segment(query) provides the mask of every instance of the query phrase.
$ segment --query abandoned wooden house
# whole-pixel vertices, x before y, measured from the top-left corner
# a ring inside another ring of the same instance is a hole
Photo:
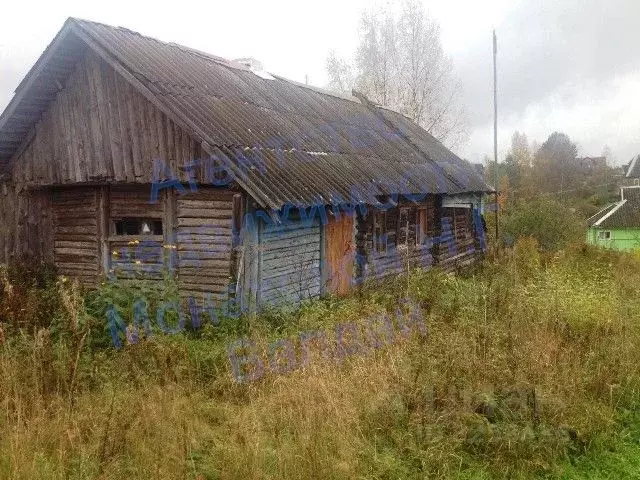
[[[348,291],[357,276],[364,278],[395,273],[410,265],[440,264],[445,267],[474,260],[482,252],[472,218],[489,188],[475,170],[404,115],[370,103],[364,96],[335,94],[265,73],[244,62],[230,61],[175,44],[165,43],[125,29],[70,18],[16,89],[15,95],[0,119],[0,264],[28,258],[55,264],[62,275],[76,278],[91,288],[109,276],[159,279],[168,268],[176,277],[182,296],[225,298],[231,294],[249,306]],[[329,206],[326,222],[318,215],[304,219],[306,208]],[[247,229],[243,218],[264,211],[257,228]],[[302,212],[280,221],[290,206]],[[427,240],[432,237],[443,239],[444,229],[449,246]]]

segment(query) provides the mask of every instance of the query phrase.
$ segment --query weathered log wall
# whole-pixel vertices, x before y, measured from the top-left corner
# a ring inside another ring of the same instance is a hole
[[[52,206],[53,214],[54,262],[60,274],[79,279],[84,285],[95,286],[98,280],[101,265],[100,256],[100,229],[98,211],[99,200],[98,195],[98,189],[91,187],[84,188],[60,189],[53,192]]]
[[[443,208],[443,215],[442,219],[443,229],[443,241],[440,245],[438,258],[439,262],[443,268],[448,269],[455,268],[456,265],[462,265],[470,263],[474,260],[478,253],[477,248],[472,213],[472,208]]]
[[[236,280],[231,278],[232,262],[231,242],[232,236],[233,192],[227,190],[201,188],[198,192],[177,197],[177,255],[179,286],[182,296],[190,296],[200,301],[212,299],[217,300],[226,300],[230,289]]]
[[[435,205],[433,197],[429,197],[422,202],[418,204],[402,200],[396,208],[391,208],[383,212],[373,209],[364,216],[359,216],[358,227],[356,238],[358,253],[359,271],[358,276],[363,279],[370,278],[380,278],[388,275],[406,272],[407,268],[428,267],[433,263],[431,244],[417,244],[416,239],[416,231],[419,221],[419,209],[424,209],[426,214],[427,229],[426,234],[431,239],[439,234],[435,222]],[[379,252],[373,247],[376,240],[375,224],[378,220],[384,222],[382,230],[386,236],[386,252]],[[405,210],[402,223],[400,223],[400,210]]]
[[[170,172],[154,172],[154,160],[160,160],[186,181],[190,173],[183,166],[206,156],[200,145],[134,89],[109,66],[92,53],[87,53],[11,161],[11,180],[0,186],[0,261],[24,257],[55,261],[63,274],[77,277],[87,284],[95,284],[101,274],[112,274],[119,278],[137,277],[160,281],[164,269],[170,267],[177,275],[181,291],[185,295],[201,297],[212,293],[215,298],[226,299],[240,261],[245,261],[240,277],[258,280],[254,303],[290,302],[319,295],[322,290],[321,258],[322,254],[321,226],[299,224],[283,229],[263,226],[245,250],[258,249],[237,262],[232,250],[233,192],[222,189],[203,189],[186,197],[163,191],[156,205],[150,203],[150,184],[156,177],[164,179]],[[374,213],[357,219],[357,252],[366,259],[364,271],[367,277],[377,277],[405,271],[408,265],[428,267],[435,261],[453,265],[473,257],[469,250],[475,239],[469,210],[455,207],[436,209],[433,196],[420,205],[405,202],[383,214],[388,252],[376,252],[374,248]],[[163,219],[163,233],[142,238],[117,236],[113,230],[114,220],[130,217],[159,218]],[[415,243],[419,208],[426,208],[427,233],[430,238],[441,234],[441,214],[446,235],[450,224],[450,239],[456,253],[452,255],[446,244],[435,247]],[[199,166],[193,174],[201,183],[207,173]],[[407,244],[406,252],[398,249],[399,244]],[[61,186],[84,185],[66,190]]]
[[[118,279],[135,279],[161,281],[165,272],[170,272],[177,277],[181,295],[201,299],[226,299],[232,267],[231,245],[233,192],[225,189],[203,189],[183,196],[161,195],[157,202],[150,202],[150,186],[126,186],[77,187],[54,190],[54,218],[55,260],[62,274],[77,278],[87,285],[96,285],[101,274]],[[116,230],[116,222],[125,219],[158,220],[162,222],[162,233],[121,235]]]
[[[22,261],[30,259],[36,261],[53,262],[51,198],[50,192],[46,190],[38,190],[30,191],[8,182],[0,182],[0,263],[8,263],[12,261]]]
[[[127,218],[135,218],[161,220],[166,227],[164,197],[155,202],[150,202],[150,194],[151,188],[147,186],[112,186],[104,189],[107,198],[105,202],[106,210],[103,214],[109,221],[105,229],[106,233],[107,251],[110,258],[110,265],[105,266],[105,270],[109,270],[110,274],[118,278],[135,278],[149,280],[162,280],[166,261],[165,235],[118,236],[114,224],[119,220]]]
[[[360,279],[379,278],[394,274],[406,272],[408,268],[422,267],[427,268],[436,264],[446,269],[453,269],[458,265],[472,262],[478,255],[471,208],[437,208],[437,197],[430,196],[421,203],[402,201],[395,207],[385,211],[373,210],[366,215],[358,215],[356,240],[357,244],[357,275]],[[418,236],[416,230],[420,224],[420,212],[422,208],[426,217],[426,241],[421,244],[417,241]],[[385,233],[386,252],[374,247],[379,230]],[[376,229],[376,222],[381,223],[383,228]],[[429,239],[440,238],[435,244]]]

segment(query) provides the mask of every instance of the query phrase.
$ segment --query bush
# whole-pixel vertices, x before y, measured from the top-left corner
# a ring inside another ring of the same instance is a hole
[[[26,263],[21,265],[13,264],[8,267],[0,267],[0,322],[5,330],[9,332],[24,329],[30,330],[51,327],[63,313],[64,307],[60,293],[60,283],[53,266]]]
[[[553,251],[564,248],[572,243],[583,241],[586,234],[586,225],[574,208],[554,199],[542,198],[523,201],[509,207],[506,214],[501,217],[501,233],[502,241],[508,244],[513,244],[518,237],[532,237],[536,239],[542,250]]]

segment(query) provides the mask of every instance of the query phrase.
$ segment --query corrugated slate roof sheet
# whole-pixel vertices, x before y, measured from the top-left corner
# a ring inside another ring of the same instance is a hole
[[[623,187],[621,194],[621,201],[605,209],[597,214],[590,223],[591,226],[598,228],[640,228],[640,187]]]
[[[600,220],[614,208],[617,207],[619,202],[617,202],[608,205],[602,209],[592,216],[587,219],[587,223],[589,226],[593,226],[594,224]]]
[[[62,29],[68,28],[113,65],[139,82],[158,105],[201,142],[208,153],[228,159],[230,165],[238,165],[237,151],[255,159],[264,168],[234,169],[238,182],[263,205],[278,208],[286,203],[301,204],[332,203],[338,199],[375,203],[375,196],[394,193],[456,193],[491,190],[472,166],[455,155],[419,126],[400,114],[366,104],[353,97],[334,94],[305,86],[279,77],[257,74],[244,65],[174,44],[165,43],[128,30],[71,18]],[[0,121],[0,153],[12,150],[11,146],[2,143],[2,130],[6,122]]]
[[[640,155],[639,155],[633,159],[630,163],[628,169],[626,173],[626,177],[629,178],[640,178]]]

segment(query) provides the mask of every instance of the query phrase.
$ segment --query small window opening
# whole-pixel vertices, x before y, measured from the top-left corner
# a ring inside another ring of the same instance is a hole
[[[161,220],[155,219],[131,218],[122,218],[114,221],[115,231],[116,235],[121,236],[133,236],[156,235],[163,235],[163,225]]]
[[[611,238],[611,232],[609,231],[599,231],[598,234],[598,239],[603,240],[610,240]]]
[[[399,212],[399,220],[398,227],[399,231],[398,238],[398,245],[408,245],[409,241],[409,208],[401,208]]]
[[[376,253],[387,253],[387,244],[388,236],[386,233],[386,212],[377,212],[374,217],[374,249]]]

